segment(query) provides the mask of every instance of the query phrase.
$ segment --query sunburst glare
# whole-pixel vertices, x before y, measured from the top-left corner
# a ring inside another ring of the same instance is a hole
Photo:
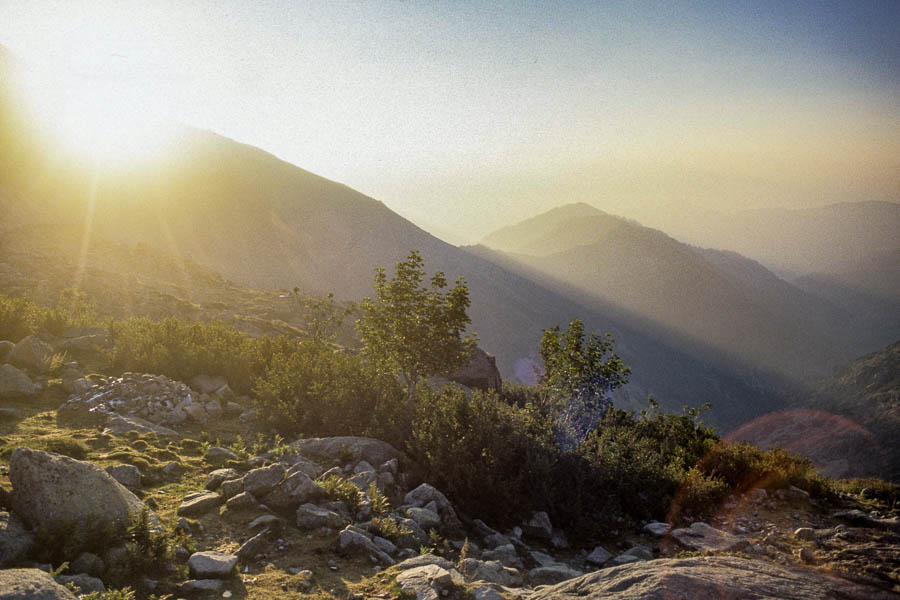
[[[85,76],[64,76],[34,67],[25,70],[22,80],[24,103],[49,143],[62,154],[79,160],[90,160],[100,166],[127,166],[157,158],[172,146],[177,129],[161,115],[157,114],[139,92],[95,77]]]

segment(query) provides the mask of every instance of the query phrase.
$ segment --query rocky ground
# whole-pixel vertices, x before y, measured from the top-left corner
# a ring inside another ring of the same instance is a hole
[[[73,361],[47,375],[47,360],[56,350],[33,338],[4,349],[0,369],[0,598],[71,598],[127,583],[144,595],[175,598],[441,598],[512,599],[575,598],[895,598],[900,590],[900,522],[874,490],[823,505],[799,489],[750,489],[730,498],[715,514],[671,523],[655,522],[608,539],[576,543],[540,512],[514,528],[500,530],[472,515],[460,514],[447,497],[419,476],[415,465],[400,451],[379,440],[346,437],[294,441],[255,437],[248,399],[232,395],[225,382],[209,376],[185,383],[150,374],[88,375]],[[133,527],[144,512],[144,529]]]

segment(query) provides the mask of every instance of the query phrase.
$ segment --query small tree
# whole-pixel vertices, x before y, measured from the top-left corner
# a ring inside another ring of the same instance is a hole
[[[332,292],[325,297],[308,296],[301,293],[299,287],[293,287],[293,293],[303,314],[308,338],[315,343],[322,345],[326,345],[334,341],[337,337],[345,318],[352,313],[354,309],[352,304],[341,306],[335,299]]]
[[[408,400],[412,401],[417,383],[421,378],[450,372],[466,364],[476,343],[475,335],[463,336],[466,327],[471,321],[466,312],[470,304],[467,285],[461,277],[456,280],[454,287],[443,293],[448,283],[442,272],[437,272],[431,277],[427,286],[423,259],[418,251],[412,250],[406,260],[397,264],[395,277],[389,281],[383,268],[376,269],[374,277],[375,299],[364,298],[361,304],[362,316],[356,324],[364,345],[364,352],[373,362],[393,371],[399,371],[407,388]]]
[[[578,319],[572,319],[566,332],[561,333],[558,326],[544,330],[539,350],[543,363],[543,371],[538,379],[547,390],[551,398],[560,403],[561,412],[559,422],[558,442],[563,450],[571,450],[593,429],[610,403],[609,393],[628,382],[630,370],[613,351],[614,342],[610,335],[600,336],[592,332],[586,340],[583,323]]]

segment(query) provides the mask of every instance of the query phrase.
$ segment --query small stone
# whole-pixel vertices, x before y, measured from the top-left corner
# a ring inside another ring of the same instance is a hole
[[[794,532],[794,536],[798,539],[806,541],[811,541],[815,539],[815,532],[812,528],[806,527],[797,528]]]

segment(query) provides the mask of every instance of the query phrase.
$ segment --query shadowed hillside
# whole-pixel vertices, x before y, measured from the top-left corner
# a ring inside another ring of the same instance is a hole
[[[732,253],[698,249],[679,242],[661,232],[602,212],[582,204],[559,208],[486,237],[485,242],[513,254],[513,259],[599,299],[742,360],[801,379],[824,374],[828,364],[847,358],[840,344],[848,333],[841,327],[847,316],[839,309],[786,283],[757,263]]]

